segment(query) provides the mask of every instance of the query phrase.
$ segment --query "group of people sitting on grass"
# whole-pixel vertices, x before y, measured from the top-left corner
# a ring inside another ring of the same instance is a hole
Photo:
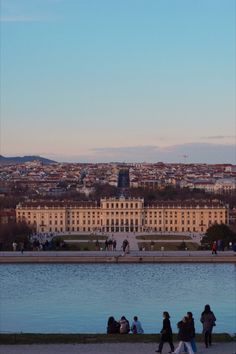
[[[168,343],[171,351],[168,353],[178,354],[182,353],[182,350],[190,354],[196,353],[197,351],[195,340],[195,327],[194,320],[192,312],[187,312],[183,319],[177,323],[178,331],[178,335],[179,343],[176,349],[174,348],[172,330],[170,320],[170,316],[168,312],[164,310],[163,315],[163,323],[161,331],[160,342],[157,350],[155,351],[158,353],[162,353],[164,343]],[[130,333],[130,331],[134,334],[140,334],[144,333],[142,326],[137,316],[134,316],[131,328],[128,321],[124,315],[118,322],[113,317],[109,317],[107,325],[107,333],[111,334],[115,333],[126,334]],[[216,318],[209,305],[205,305],[204,311],[202,312],[200,320],[203,326],[203,330],[205,346],[207,348],[212,345],[212,332],[214,325],[215,327]]]
[[[113,316],[110,316],[107,323],[107,333],[110,334],[120,333],[121,334],[126,334],[130,333],[130,331],[134,334],[143,334],[144,332],[141,324],[137,316],[134,316],[133,321],[130,328],[130,324],[129,322],[126,318],[125,316],[122,316],[120,320],[118,321],[115,320]]]

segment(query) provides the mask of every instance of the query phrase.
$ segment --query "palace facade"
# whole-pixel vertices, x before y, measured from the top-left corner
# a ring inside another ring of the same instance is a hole
[[[105,198],[100,200],[100,203],[94,202],[47,202],[49,201],[19,203],[16,208],[16,218],[18,222],[24,221],[33,226],[39,232],[94,232],[98,231],[103,232],[141,232],[146,231],[169,232],[194,232],[205,233],[209,226],[215,223],[221,224],[222,223],[228,224],[229,215],[227,206],[220,203],[208,203],[201,201],[189,202],[191,201],[181,202],[157,202],[147,206],[144,205],[144,199],[140,198],[120,198]]]

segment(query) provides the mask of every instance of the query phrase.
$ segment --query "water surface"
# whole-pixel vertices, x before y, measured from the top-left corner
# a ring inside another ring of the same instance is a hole
[[[40,265],[36,264],[10,265],[5,264],[0,266],[1,285],[0,296],[0,332],[74,333],[105,333],[107,319],[111,314],[118,320],[123,314],[130,320],[138,314],[146,333],[155,333],[160,331],[162,323],[162,313],[165,309],[170,312],[173,331],[177,331],[176,324],[187,311],[192,311],[195,318],[197,332],[201,332],[200,315],[205,304],[210,304],[217,318],[215,332],[221,332],[236,333],[236,327],[236,266],[231,264],[95,264],[50,264]]]

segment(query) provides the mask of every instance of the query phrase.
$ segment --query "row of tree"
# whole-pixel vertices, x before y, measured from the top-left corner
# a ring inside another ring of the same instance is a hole
[[[18,244],[22,243],[23,244],[25,249],[30,249],[30,244],[29,237],[32,233],[33,232],[33,228],[32,228],[24,222],[17,223],[13,222],[5,224],[0,224],[0,250],[12,250],[12,245],[14,241]]]
[[[206,234],[203,238],[202,243],[204,245],[209,244],[213,244],[213,242],[221,240],[223,244],[228,247],[231,242],[233,246],[236,242],[236,233],[228,226],[224,224],[214,224],[206,230]]]
[[[141,188],[128,188],[124,190],[108,184],[102,185],[97,183],[89,196],[75,190],[65,191],[61,196],[44,195],[43,200],[71,200],[75,201],[90,200],[94,200],[99,201],[103,197],[117,197],[123,194],[127,197],[143,197],[146,205],[154,201],[159,200],[163,201],[168,200],[174,201],[175,200],[188,200],[192,199],[199,200],[213,200],[217,199],[229,204],[230,209],[236,205],[236,191],[229,194],[224,194],[218,195],[207,193],[203,190],[184,188],[182,189],[178,187],[166,186],[165,188],[158,190],[153,190]],[[0,209],[5,208],[14,208],[18,203],[26,198],[35,200],[42,199],[41,195],[35,193],[31,194],[23,189],[13,189],[7,198],[0,198]]]

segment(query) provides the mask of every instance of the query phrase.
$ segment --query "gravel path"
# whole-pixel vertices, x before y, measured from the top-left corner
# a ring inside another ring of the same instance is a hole
[[[155,354],[155,351],[157,347],[156,343],[105,343],[101,344],[61,344],[39,345],[0,345],[0,353],[3,354],[146,354],[151,353]],[[198,343],[198,354],[236,354],[236,342],[231,342],[229,343],[215,343],[211,348],[205,349],[202,343]],[[169,352],[169,348],[168,344],[165,344],[163,350],[163,354],[167,354]]]

